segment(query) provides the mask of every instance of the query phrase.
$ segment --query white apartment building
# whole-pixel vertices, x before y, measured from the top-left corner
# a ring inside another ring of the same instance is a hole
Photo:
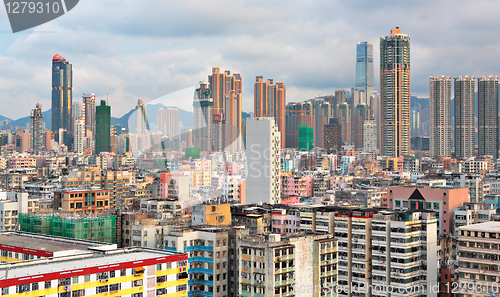
[[[29,199],[29,195],[27,193],[9,192],[0,192],[0,231],[4,231],[17,230],[19,213],[35,212],[38,208],[38,199]]]
[[[261,202],[272,204],[280,203],[281,188],[280,173],[280,150],[281,146],[280,137],[280,133],[274,119],[269,117],[263,117],[261,118],[248,118],[246,122],[246,153],[247,165],[246,188],[246,203],[249,204]]]
[[[437,249],[437,220],[434,211],[405,211],[403,212],[380,212],[373,215],[371,223],[372,231],[372,293],[372,297],[393,296],[435,296],[439,293]],[[391,289],[394,293],[388,294]]]
[[[493,215],[496,214],[496,209],[494,209],[492,204],[463,203],[465,204],[460,207],[453,209],[453,226],[454,234],[458,235],[460,227],[475,224],[491,221]]]
[[[482,296],[497,296],[499,291],[498,288],[500,280],[500,276],[498,272],[500,271],[500,222],[495,221],[476,224],[460,227],[458,237],[458,248],[459,268],[457,269],[458,275],[458,282],[462,291],[459,292],[458,296],[471,296],[475,297]]]
[[[265,235],[261,234],[243,237],[238,242],[238,286],[239,296],[258,297],[283,297],[287,296],[306,297],[318,297],[323,296],[330,297],[337,296],[334,288],[337,284],[337,241],[332,235],[310,232],[299,232],[282,236],[278,234]]]

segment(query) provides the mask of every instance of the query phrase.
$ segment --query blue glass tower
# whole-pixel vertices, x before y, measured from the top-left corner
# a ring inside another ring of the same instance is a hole
[[[72,65],[60,55],[57,54],[53,56],[52,63],[52,108],[51,129],[57,132],[61,128],[71,132],[71,124],[72,90]]]
[[[374,77],[373,54],[373,44],[369,42],[357,42],[356,69],[356,79],[355,84],[357,91],[364,91],[364,98],[361,96],[359,96],[359,102],[354,102],[355,106],[359,103],[365,104],[369,105],[370,99],[374,90]]]

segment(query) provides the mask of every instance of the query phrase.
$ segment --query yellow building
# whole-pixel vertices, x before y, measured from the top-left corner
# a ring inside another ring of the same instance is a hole
[[[76,257],[71,255],[20,263],[0,264],[0,274],[7,277],[0,279],[0,287],[2,291],[2,296],[94,296],[154,296],[163,295],[171,297],[188,296],[187,289],[188,280],[187,265],[187,254],[141,248],[136,249],[118,249],[101,252],[95,251]]]
[[[208,204],[206,205],[202,204],[193,206],[192,213],[192,222],[193,226],[201,225],[220,226],[230,226],[232,221],[230,205],[228,202],[224,204]]]

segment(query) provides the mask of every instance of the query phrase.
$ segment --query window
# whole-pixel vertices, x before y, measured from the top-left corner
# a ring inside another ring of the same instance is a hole
[[[78,284],[79,281],[79,277],[77,276],[73,276],[72,279],[72,284]]]
[[[162,264],[158,264],[157,263],[156,268],[157,271],[162,270]]]
[[[88,274],[84,276],[84,282],[90,282],[90,275]]]
[[[44,289],[45,287],[45,289],[50,288],[51,288],[51,281],[45,281]]]
[[[116,275],[115,271],[110,271],[109,276],[111,278],[112,278],[116,277]]]
[[[105,293],[109,291],[109,286],[107,285],[103,286],[101,286],[96,288],[96,292],[99,293]]]
[[[22,293],[30,291],[30,286],[29,284],[26,284],[22,285],[17,285],[16,288],[16,293]]]
[[[121,283],[116,283],[118,284],[113,284],[109,286],[109,291],[117,291],[121,289]]]
[[[82,207],[82,203],[81,202],[77,202],[76,204],[76,208],[79,209],[83,208]]]
[[[4,287],[3,289],[2,287],[2,295],[8,295],[9,293],[9,288],[8,287]]]
[[[38,290],[39,288],[39,283],[32,283],[32,287],[31,290],[34,291]]]
[[[120,276],[126,276],[126,269],[122,269],[120,272]]]

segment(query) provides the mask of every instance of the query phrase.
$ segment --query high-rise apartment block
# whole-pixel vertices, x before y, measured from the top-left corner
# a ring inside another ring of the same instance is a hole
[[[366,120],[363,125],[363,151],[367,153],[375,153],[377,150],[377,125],[375,121],[373,120]]]
[[[340,152],[340,148],[342,143],[341,138],[341,127],[337,120],[333,118],[329,120],[329,124],[324,126],[324,135],[325,139],[324,142],[325,146],[324,146],[327,152],[327,154],[331,154]]]
[[[458,257],[459,261],[457,270],[458,274],[458,283],[464,285],[462,293],[473,292],[475,296],[493,296],[498,294],[496,289],[500,281],[500,277],[498,273],[500,270],[498,250],[500,245],[500,222],[494,221],[459,227],[458,242]],[[466,296],[465,294],[460,296]]]
[[[451,157],[451,138],[452,134],[451,123],[451,78],[448,76],[431,76],[430,79],[429,95],[430,121],[430,151],[429,153],[431,157]]]
[[[165,111],[165,125],[166,133],[165,135],[171,138],[179,137],[180,132],[179,134],[180,129],[179,127],[180,123],[179,116],[179,109],[177,108],[167,108]]]
[[[193,135],[194,147],[198,148],[202,151],[212,151],[211,131],[212,123],[212,112],[213,102],[210,90],[205,82],[200,82],[199,86],[196,90],[194,96],[193,104],[194,110],[194,126]]]
[[[81,119],[76,119],[74,122],[74,127],[73,134],[74,132],[73,140],[74,138],[73,145],[73,151],[77,153],[83,153],[84,141],[84,136],[85,124],[83,120]]]
[[[341,138],[344,143],[352,143],[351,133],[352,133],[351,129],[352,125],[351,118],[351,110],[349,104],[345,103],[342,103],[338,105],[337,112],[337,119],[341,127]]]
[[[438,296],[439,286],[437,273],[438,269],[438,251],[436,223],[436,213],[430,210],[419,210],[399,212],[380,212],[372,216],[371,223],[371,274],[372,296],[377,297],[387,296],[387,288],[391,288],[394,292],[398,292],[397,296]]]
[[[60,55],[57,54],[52,57],[52,113],[51,122],[52,120],[51,130],[57,131],[61,128],[71,132],[71,120],[72,112],[71,114],[72,102],[72,65]],[[62,141],[67,145],[70,143],[66,140]]]
[[[280,173],[280,149],[281,145],[280,138],[280,134],[273,118],[266,117],[266,118],[247,118],[246,143],[247,172],[246,187],[246,201],[248,204],[261,202],[273,204],[280,203],[281,188]]]
[[[479,157],[488,156],[492,156],[494,161],[498,159],[498,121],[499,123],[498,116],[498,86],[499,80],[498,76],[484,76],[478,79],[478,131]]]
[[[363,126],[366,119],[367,121],[368,110],[367,105],[362,103],[360,103],[355,107],[353,117],[352,134],[352,138],[355,149],[363,149]]]
[[[398,26],[396,29],[392,29],[390,34],[380,38],[380,75],[381,85],[380,89],[381,115],[381,156],[396,157],[408,155],[410,151],[410,36],[402,34]]]
[[[31,110],[31,138],[32,136],[31,145],[31,149],[35,151],[37,151],[44,150],[43,135],[43,120],[42,105],[39,103],[37,103],[36,108]]]
[[[475,82],[473,76],[460,76],[454,79],[454,85],[455,131],[455,156],[459,159],[465,159],[474,156],[475,140],[475,118],[474,114]]]
[[[306,101],[308,102],[291,103],[286,106],[286,135],[282,135],[282,137],[286,137],[286,146],[289,148],[298,148],[299,143],[298,126],[306,126],[310,128],[314,128],[315,123],[314,110],[314,104],[310,101]]]
[[[101,105],[96,107],[96,148],[95,150],[96,154],[100,154],[102,152],[110,152],[111,148],[111,141],[110,137],[111,133],[111,115],[110,106],[107,105],[105,100],[101,100]]]
[[[259,234],[247,236],[238,241],[238,272],[236,276],[238,280],[238,291],[242,296],[257,297],[292,296],[303,297],[336,296],[335,288],[337,284],[337,239],[327,234],[302,232],[285,235],[275,234],[263,235]]]
[[[95,94],[83,94],[83,115],[85,123],[85,136],[91,144],[95,142],[96,124],[96,117]],[[92,144],[91,146],[92,150],[94,147]]]
[[[278,125],[278,130],[283,136],[281,139],[281,146],[282,148],[286,147],[285,129],[286,123],[286,117],[285,113],[286,107],[286,88],[283,82],[277,82],[274,86],[272,78],[265,83],[262,76],[257,76],[254,88],[254,117],[274,117],[277,125]]]
[[[358,91],[362,91],[364,95],[359,97],[365,102],[360,102],[369,106],[370,103],[368,101],[374,90],[374,76],[373,53],[373,44],[369,42],[357,42],[356,67],[356,88]]]
[[[238,73],[231,74],[229,69],[221,73],[218,67],[212,67],[212,74],[208,76],[209,89],[212,96],[213,102],[212,136],[213,140],[212,143],[214,151],[218,151],[225,150],[227,146],[232,145],[232,147],[239,147],[242,145],[237,143],[233,145],[234,142],[238,142],[241,134],[241,105],[242,83],[242,76]],[[240,114],[231,114],[236,111]],[[226,103],[231,105],[226,107]],[[230,134],[226,134],[229,130]],[[228,124],[232,127],[227,127]]]

